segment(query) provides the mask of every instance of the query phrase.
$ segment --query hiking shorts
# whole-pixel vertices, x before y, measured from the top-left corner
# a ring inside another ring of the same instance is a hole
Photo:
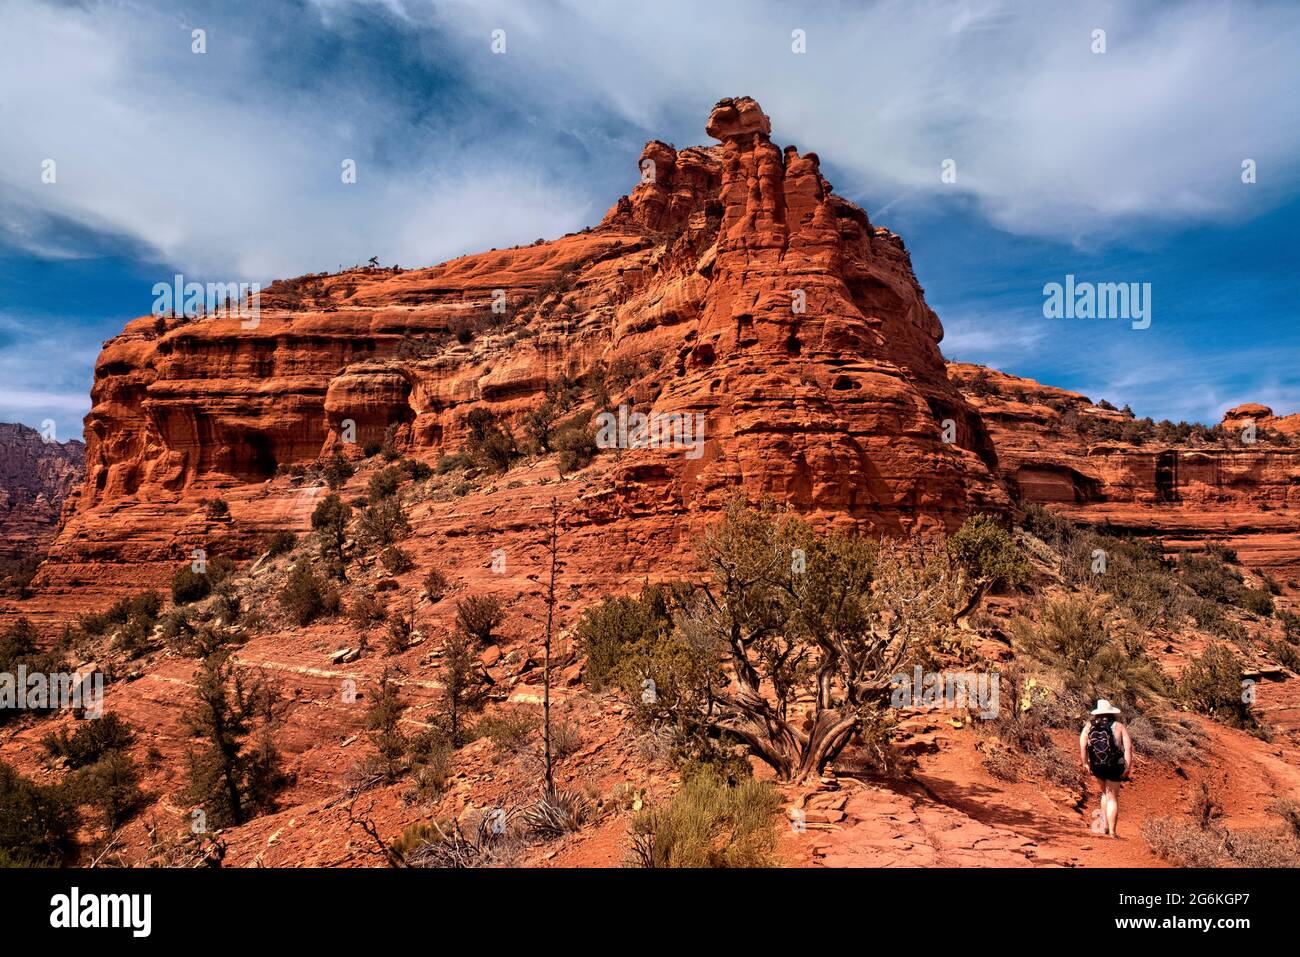
[[[1122,780],[1126,770],[1126,766],[1122,763],[1114,767],[1108,767],[1090,766],[1091,772],[1094,776],[1100,780],[1117,782]]]

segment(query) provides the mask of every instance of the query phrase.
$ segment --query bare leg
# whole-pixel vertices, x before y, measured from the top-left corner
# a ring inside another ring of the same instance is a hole
[[[1119,782],[1106,781],[1104,785],[1104,801],[1103,806],[1106,817],[1107,833],[1113,837],[1117,836],[1117,824],[1119,809]]]

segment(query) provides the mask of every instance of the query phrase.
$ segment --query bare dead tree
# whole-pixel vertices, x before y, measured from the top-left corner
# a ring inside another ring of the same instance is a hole
[[[544,640],[544,667],[543,671],[544,687],[543,708],[544,726],[543,733],[545,771],[545,793],[548,797],[555,794],[551,730],[550,691],[551,651],[555,603],[555,588],[558,566],[558,538],[559,508],[557,499],[553,497],[551,501],[547,548],[550,564],[546,596],[547,613]]]
[[[394,868],[402,868],[408,866],[402,857],[385,842],[379,834],[376,826],[371,818],[358,815],[355,809],[355,799],[348,802],[345,808],[348,818],[349,829],[354,826],[359,827],[365,834],[369,836],[378,849],[370,852],[384,858],[388,866]]]

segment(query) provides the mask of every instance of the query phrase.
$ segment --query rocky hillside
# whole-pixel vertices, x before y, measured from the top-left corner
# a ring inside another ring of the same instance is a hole
[[[0,423],[0,562],[23,559],[44,549],[57,533],[64,503],[83,481],[85,447],[81,441],[45,442],[38,431],[20,424]]]
[[[258,716],[272,727],[287,778],[264,812],[222,834],[226,865],[383,865],[369,826],[391,842],[420,821],[462,819],[537,789],[536,715],[543,696],[551,515],[557,516],[552,699],[565,741],[557,783],[588,795],[593,823],[559,841],[528,844],[513,863],[611,865],[626,861],[629,815],[676,792],[680,781],[663,736],[636,723],[627,696],[584,683],[588,666],[574,629],[583,613],[609,596],[636,594],[643,584],[698,578],[697,544],[734,494],[770,499],[824,528],[933,540],[978,512],[1009,520],[1035,504],[1101,529],[1155,535],[1172,549],[1230,544],[1241,563],[1197,572],[1223,597],[1221,610],[1156,557],[1109,538],[1104,546],[1183,602],[1178,622],[1152,624],[1165,605],[1144,595],[1094,601],[1127,628],[1141,607],[1171,681],[1218,635],[1235,636],[1279,737],[1274,743],[1194,717],[1205,743],[1195,766],[1183,751],[1154,770],[1139,801],[1154,812],[1182,801],[1191,776],[1231,773],[1230,820],[1255,828],[1272,820],[1258,795],[1294,791],[1300,697],[1282,660],[1293,624],[1278,615],[1300,598],[1300,456],[1284,419],[1243,407],[1218,431],[1144,422],[1082,396],[941,357],[942,328],[915,279],[903,241],[832,191],[814,153],[776,146],[757,102],[723,99],[708,118],[709,147],[647,144],[634,173],[641,181],[592,228],[549,242],[467,256],[428,269],[362,268],[277,282],[262,293],[257,324],[235,317],[140,317],[106,345],[96,367],[81,489],[27,599],[0,602],[0,626],[26,617],[43,642],[110,675],[105,709],[131,723],[143,797],[118,833],[86,827],[85,840],[125,863],[183,859],[195,692],[206,686],[198,658],[219,642],[237,673],[275,686],[277,703]],[[960,720],[908,712],[889,746],[919,764],[903,785],[834,775],[781,799],[810,825],[781,843],[785,863],[1154,864],[1158,859],[1137,843],[1095,850],[1079,820],[1077,781],[1058,773],[1054,787],[1012,779],[989,743]],[[426,732],[448,694],[449,636],[466,632],[466,609],[487,600],[501,609],[471,654],[486,689],[484,730],[434,773],[432,758],[395,783],[374,775],[373,705],[389,679],[401,690],[401,730]],[[1077,591],[1071,555],[1090,553],[1094,540],[1056,529],[1036,510],[1035,530],[1017,533],[1033,574],[979,607],[962,648],[998,665],[1011,660],[1011,619],[1042,614],[1037,599]],[[592,447],[597,414],[621,408],[681,423],[703,416],[703,442],[683,447]],[[43,784],[60,780],[69,768],[43,754],[41,742],[65,717],[22,718],[0,728],[0,757]],[[1233,444],[1232,428],[1259,415],[1258,441]],[[197,551],[212,570],[186,578]]]

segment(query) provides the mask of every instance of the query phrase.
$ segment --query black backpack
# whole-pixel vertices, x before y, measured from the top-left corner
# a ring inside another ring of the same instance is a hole
[[[1088,734],[1086,748],[1090,767],[1094,770],[1115,770],[1123,764],[1123,756],[1118,747],[1112,728],[1115,718],[1109,715],[1094,717]]]

